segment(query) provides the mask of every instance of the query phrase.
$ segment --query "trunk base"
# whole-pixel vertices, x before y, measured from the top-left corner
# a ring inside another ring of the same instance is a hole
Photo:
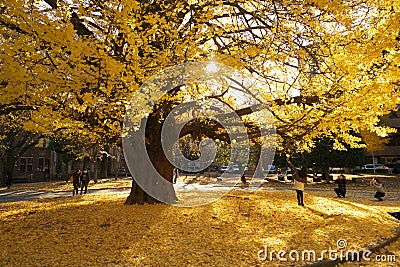
[[[127,198],[124,204],[127,205],[132,205],[137,204],[141,205],[145,204],[149,204],[164,203],[154,198],[148,194],[134,181],[132,181],[132,186],[130,194]],[[163,193],[164,194],[169,197],[168,198],[168,204],[173,204],[174,202],[175,204],[178,199],[176,196],[173,186],[171,184],[171,188],[164,188]]]

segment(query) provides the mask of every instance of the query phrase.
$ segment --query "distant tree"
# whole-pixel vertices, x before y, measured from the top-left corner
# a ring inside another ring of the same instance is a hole
[[[75,160],[78,156],[76,153],[77,149],[74,145],[70,144],[67,140],[63,140],[51,139],[49,142],[48,149],[57,153],[58,157],[57,163],[56,170],[58,174],[63,173],[63,170],[65,170],[65,175],[68,175],[67,171],[68,171],[69,164]]]
[[[309,168],[313,168],[317,172],[321,172],[326,180],[329,176],[329,168],[332,167],[349,168],[353,168],[360,165],[364,162],[364,148],[352,148],[346,144],[346,150],[336,150],[333,148],[334,142],[332,139],[324,138],[316,141],[315,147],[308,153],[302,153],[294,156],[293,161],[295,164],[307,166]],[[284,167],[288,166],[284,157],[279,154],[274,158],[274,164],[278,166]]]
[[[5,187],[6,181],[6,175],[9,173],[13,174],[14,166],[20,157],[28,150],[38,144],[39,140],[44,136],[40,133],[22,129],[23,121],[30,119],[24,111],[14,111],[6,115],[0,116],[0,185]]]

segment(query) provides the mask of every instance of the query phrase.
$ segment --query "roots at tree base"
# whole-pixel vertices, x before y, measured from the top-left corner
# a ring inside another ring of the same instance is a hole
[[[142,205],[146,203],[151,204],[162,203],[162,202],[146,193],[135,181],[133,181],[131,191],[124,204],[129,205],[138,204]],[[162,189],[160,186],[159,192],[158,192],[162,198],[160,198],[167,201],[167,203],[171,204],[175,203],[178,199],[175,193],[175,191],[172,184],[169,186],[164,186]]]

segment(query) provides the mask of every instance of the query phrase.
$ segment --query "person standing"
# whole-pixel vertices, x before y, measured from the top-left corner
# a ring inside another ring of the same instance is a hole
[[[378,199],[378,201],[383,201],[383,197],[385,196],[385,191],[384,186],[377,178],[373,178],[370,182],[370,185],[374,187],[376,190],[376,194],[375,192],[374,198]]]
[[[305,166],[304,166],[300,169],[294,166],[294,165],[288,158],[287,161],[292,170],[294,182],[294,187],[296,191],[297,199],[299,207],[300,206],[304,206],[304,188],[307,181],[307,170]]]
[[[173,171],[173,184],[176,184],[177,180],[179,176],[179,170],[178,168],[174,168]]]
[[[11,172],[8,172],[7,174],[6,181],[6,185],[7,189],[10,189],[12,184],[13,179],[12,176]]]
[[[78,195],[79,185],[81,178],[81,170],[78,169],[77,172],[76,170],[72,176],[73,180],[72,179],[73,185],[73,196],[76,195]]]
[[[241,177],[241,180],[242,184],[246,184],[247,182],[244,172]]]
[[[85,189],[84,194],[87,194],[87,190],[90,179],[89,172],[86,170],[84,170],[82,174],[80,180],[81,178],[81,188],[80,193],[82,196],[83,190],[84,189]]]
[[[346,194],[346,179],[344,175],[342,174],[341,174],[337,177],[339,178],[335,180],[335,182],[338,186],[339,187],[334,189],[334,190],[339,198],[343,197],[344,198]]]

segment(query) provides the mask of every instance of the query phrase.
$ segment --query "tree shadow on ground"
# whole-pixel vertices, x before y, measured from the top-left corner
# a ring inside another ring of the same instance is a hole
[[[327,215],[340,214],[339,205],[346,209],[354,209],[347,204],[338,202],[333,199],[305,195],[306,207],[298,207],[294,192],[286,191],[261,191],[251,192],[242,190],[231,192],[220,200],[210,204],[193,208],[181,208],[162,204],[150,205],[123,205],[125,198],[106,196],[102,198],[91,196],[0,205],[1,210],[9,213],[0,224],[1,241],[0,265],[5,266],[25,265],[68,266],[72,265],[121,266],[268,266],[297,265],[302,262],[283,262],[275,260],[257,260],[258,252],[266,247],[275,251],[312,249],[318,252],[322,249],[335,248],[338,239],[345,239],[349,244],[360,245],[389,235],[397,224],[384,218],[379,218],[376,212],[358,207],[355,214]],[[372,233],[369,229],[376,229]]]

